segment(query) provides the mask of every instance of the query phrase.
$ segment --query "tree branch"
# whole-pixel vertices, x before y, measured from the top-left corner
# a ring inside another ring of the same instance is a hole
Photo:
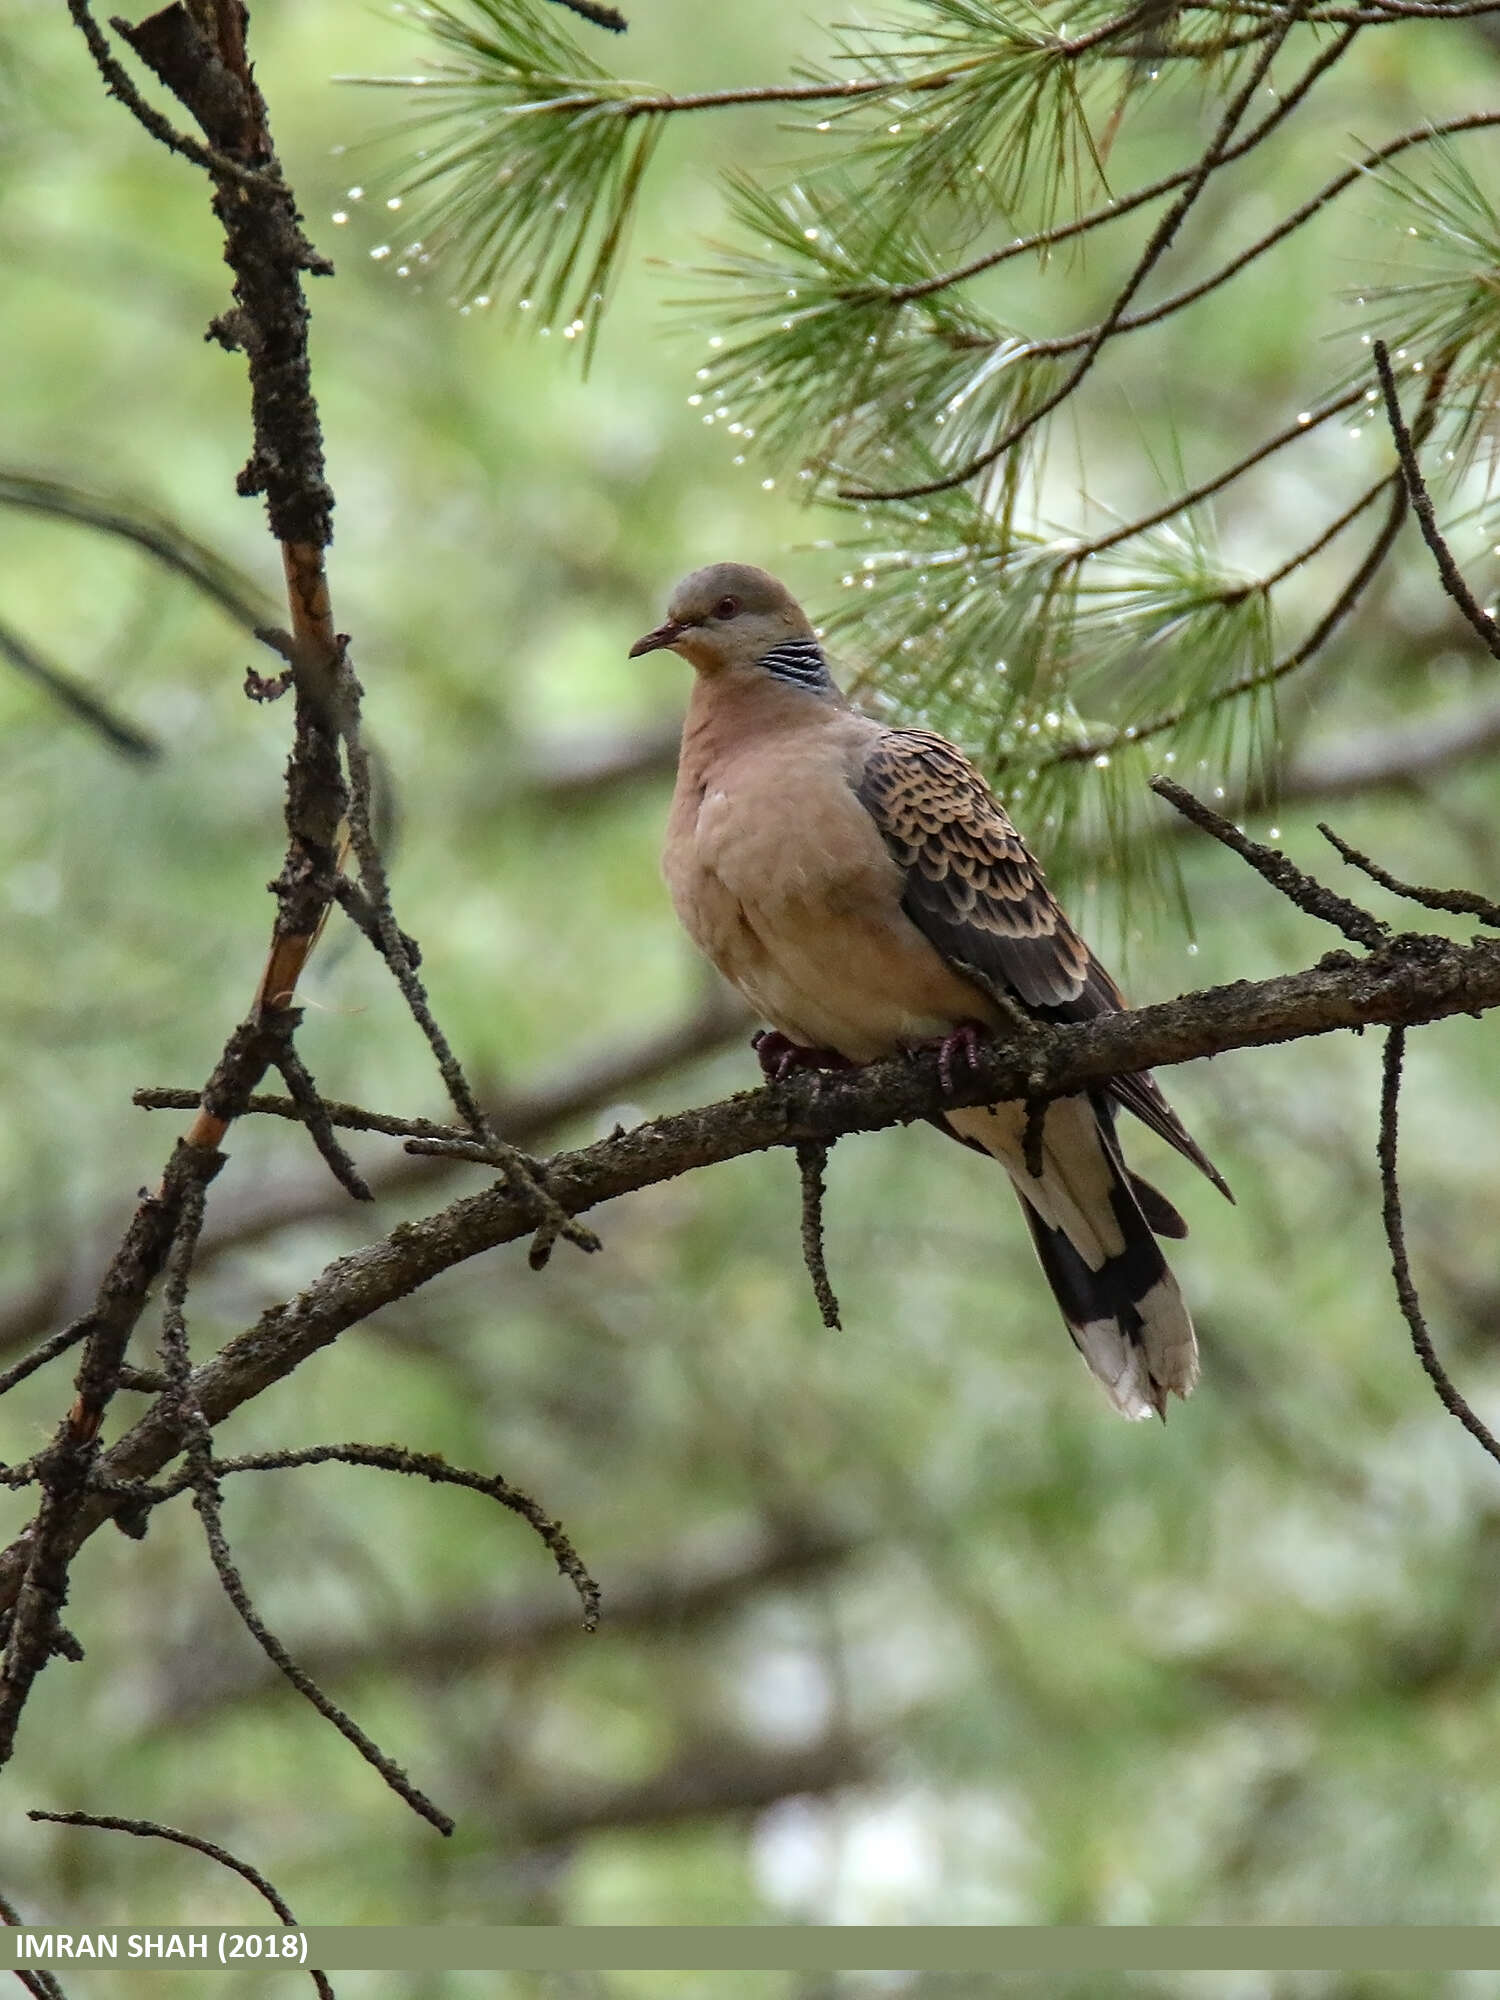
[[[519,1148],[530,1148],[570,1122],[637,1094],[694,1061],[712,1057],[749,1032],[754,1022],[742,1003],[715,980],[701,1004],[682,1020],[633,1041],[605,1046],[593,1055],[574,1054],[527,1090],[486,1099],[486,1112],[496,1130]],[[325,1223],[347,1214],[348,1199],[329,1185],[327,1176],[288,1169],[267,1184],[228,1193],[211,1210],[194,1262],[199,1274],[226,1255],[285,1230]],[[44,1334],[62,1314],[82,1311],[86,1298],[73,1289],[90,1260],[73,1247],[67,1262],[13,1297],[0,1314],[0,1353],[10,1353]],[[431,1162],[397,1154],[370,1167],[364,1178],[378,1199],[398,1199],[431,1191],[436,1170]],[[456,1128],[427,1121],[373,1116],[367,1129],[398,1134],[427,1130],[434,1136],[451,1137]],[[190,1109],[199,1102],[199,1092],[141,1092],[138,1103]],[[67,1334],[53,1337],[57,1353],[88,1332],[87,1314]],[[281,1099],[251,1097],[245,1109],[283,1115]],[[11,1374],[31,1373],[41,1362],[31,1354]],[[334,1121],[362,1130],[347,1116]],[[339,1106],[340,1113],[354,1113],[358,1107]]]
[[[570,1215],[714,1163],[769,1149],[927,1119],[947,1106],[1068,1094],[1117,1076],[1221,1053],[1372,1025],[1413,1024],[1500,1008],[1500,938],[1460,945],[1437,937],[1402,935],[1358,961],[1337,952],[1298,974],[1231,985],[1031,1036],[1024,1048],[1003,1042],[981,1047],[973,1075],[960,1074],[950,1097],[944,1093],[935,1054],[888,1061],[845,1075],[803,1078],[655,1120],[544,1162],[547,1190]],[[525,1195],[496,1184],[331,1263],[303,1292],[270,1309],[192,1375],[193,1395],[211,1425],[291,1372],[344,1331],[453,1266],[533,1231],[532,1209]],[[181,1419],[164,1397],[98,1463],[103,1477],[125,1481],[151,1477],[177,1455],[186,1440]],[[0,1555],[0,1608],[13,1600],[32,1544],[29,1532]],[[95,1496],[81,1510],[71,1533],[78,1544],[125,1502]]]

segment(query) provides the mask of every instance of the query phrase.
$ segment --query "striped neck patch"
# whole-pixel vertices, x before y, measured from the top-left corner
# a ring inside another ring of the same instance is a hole
[[[830,691],[834,685],[822,650],[813,638],[787,640],[780,643],[761,656],[757,664],[767,672],[790,683],[818,692]]]

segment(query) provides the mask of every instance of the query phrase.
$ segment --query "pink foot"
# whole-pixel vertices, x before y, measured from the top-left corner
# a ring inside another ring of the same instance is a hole
[[[781,1083],[794,1068],[807,1068],[819,1071],[837,1071],[850,1069],[855,1066],[849,1059],[832,1049],[797,1044],[775,1030],[761,1029],[751,1039],[766,1081]]]
[[[983,1025],[974,1020],[961,1023],[940,1039],[920,1046],[937,1049],[941,1084],[945,1095],[953,1095],[955,1062],[960,1055],[971,1074],[978,1069],[979,1049],[990,1033]]]

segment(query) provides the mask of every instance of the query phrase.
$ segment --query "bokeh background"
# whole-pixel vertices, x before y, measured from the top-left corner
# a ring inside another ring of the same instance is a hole
[[[269,1672],[219,1593],[186,1501],[157,1515],[144,1545],[100,1533],[75,1565],[71,1617],[88,1655],[39,1683],[0,1805],[6,1889],[33,1920],[250,1921],[249,1892],[195,1857],[96,1832],[32,1828],[29,1805],[161,1817],[244,1852],[310,1922],[1491,1923],[1500,1916],[1500,1489],[1495,1468],[1440,1410],[1409,1351],[1386,1269],[1374,1159],[1378,1047],[1345,1038],[1225,1057],[1170,1077],[1172,1096],[1238,1192],[1233,1211],[1143,1133],[1132,1149],[1193,1222],[1175,1261],[1201,1326],[1205,1381],[1165,1429],[1115,1420],[1070,1349],[999,1177],[927,1129],[851,1139],[830,1160],[827,1245],[846,1330],[822,1329],[798,1257],[796,1171],[785,1156],[748,1159],[637,1196],[598,1215],[607,1251],[531,1273],[519,1246],[475,1261],[350,1334],[226,1426],[224,1450],[392,1437],[507,1476],[561,1517],[606,1592],[596,1637],[525,1527],[474,1499],[335,1466],[232,1485],[226,1521],[269,1624],[460,1823],[446,1843],[404,1811],[349,1748]],[[822,613],[839,597],[838,519],[811,513],[688,403],[698,349],[671,270],[723,224],[717,167],[786,157],[776,117],[736,112],[668,132],[594,367],[373,254],[398,235],[369,142],[395,103],[330,79],[413,65],[412,26],[349,0],[259,0],[252,43],[286,167],[339,277],[314,285],[314,361],[338,510],[332,581],[392,780],[397,913],[421,939],[434,1005],[470,1069],[531,1145],[548,1148],[751,1084],[747,1030],[679,936],[656,869],[685,670],[671,657],[624,660],[680,572],[726,555],[774,566]],[[8,1356],[79,1308],[175,1125],[128,1102],[139,1083],[200,1083],[260,970],[288,719],[240,692],[253,643],[188,584],[117,539],[0,509],[0,617],[154,739],[154,758],[128,758],[0,664],[1,1343]],[[275,595],[278,565],[258,508],[232,493],[248,439],[242,364],[201,338],[226,289],[202,182],[107,101],[61,6],[9,0],[0,86],[0,433],[6,467],[129,498],[186,525]],[[1499,730],[1493,669],[1454,620],[1413,537],[1404,561],[1283,705],[1289,802],[1252,820],[1325,874],[1319,815],[1409,878],[1496,885]],[[1390,222],[1360,190],[1235,290],[1111,355],[1078,453],[1089,490],[1149,501],[1171,450],[1197,475],[1307,402]],[[1452,1022],[1414,1037],[1402,1129],[1409,1235],[1435,1337],[1480,1411],[1500,1412],[1500,1071],[1492,1023]],[[371,1230],[292,1131],[244,1124],[214,1194],[192,1337],[206,1352]],[[1446,23],[1368,42],[1315,120],[1204,208],[1196,241],[1263,226],[1375,136],[1493,100],[1500,62],[1481,28]],[[1175,836],[1192,919],[1151,906],[1126,920],[1076,856],[1067,884],[1140,999],[1307,965],[1334,942],[1220,850]],[[328,1094],[441,1116],[439,1084],[382,967],[332,929],[306,988],[305,1055]],[[794,0],[636,0],[618,66],[681,89],[782,78],[823,33]],[[1221,508],[1221,532],[1250,559],[1378,472],[1390,447],[1376,424],[1327,432]],[[362,1140],[386,1227],[482,1181]],[[1140,1993],[1418,1993],[1434,1980],[1136,1979]],[[1211,102],[1165,86],[1130,159],[1171,164],[1207,129]],[[54,1367],[6,1403],[3,1456],[19,1459],[46,1438],[68,1391]],[[1351,788],[1337,773],[1436,725],[1461,747],[1418,775]],[[1104,296],[1091,265],[1055,264],[1046,299],[1067,326]],[[695,1994],[686,1976],[508,1984],[515,1992]],[[962,1984],[890,1976],[837,1990],[958,1994]],[[745,1976],[747,1996],[833,1992],[786,1975]],[[454,1975],[410,1990],[466,1996],[507,1984]],[[1464,552],[1493,580],[1482,519]]]

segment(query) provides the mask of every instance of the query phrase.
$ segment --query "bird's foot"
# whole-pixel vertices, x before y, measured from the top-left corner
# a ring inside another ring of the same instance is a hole
[[[937,1049],[940,1079],[944,1095],[952,1096],[955,1086],[955,1063],[961,1057],[971,1074],[977,1071],[980,1047],[988,1039],[989,1031],[982,1023],[970,1020],[959,1024],[942,1037],[919,1045],[923,1049]]]
[[[774,1029],[761,1029],[751,1039],[766,1081],[780,1083],[794,1069],[805,1068],[817,1071],[842,1071],[856,1066],[850,1060],[831,1048],[797,1044]]]

